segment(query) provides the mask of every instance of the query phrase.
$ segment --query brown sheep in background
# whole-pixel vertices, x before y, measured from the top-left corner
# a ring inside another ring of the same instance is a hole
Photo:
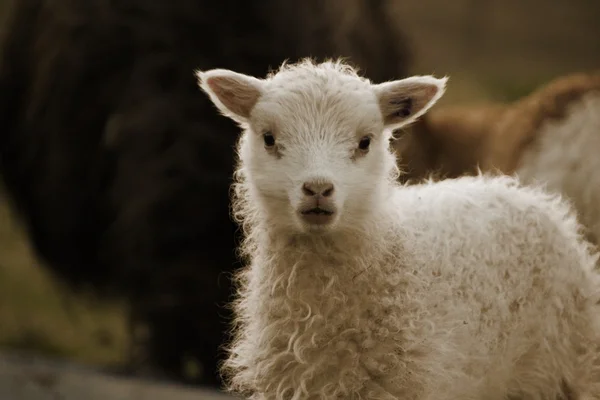
[[[293,61],[306,56],[319,58],[344,56],[378,82],[398,78],[407,74],[408,54],[402,34],[383,12],[384,2],[374,0],[261,0],[180,1],[115,0],[12,0],[2,36],[0,71],[0,167],[8,196],[23,220],[38,255],[57,276],[77,289],[91,287],[99,293],[123,295],[130,301],[133,327],[147,325],[148,337],[138,340],[143,350],[132,365],[143,364],[177,379],[185,379],[182,366],[188,358],[200,363],[204,372],[192,381],[218,386],[219,347],[225,339],[230,312],[222,306],[230,296],[229,275],[237,261],[234,251],[236,227],[229,218],[228,197],[237,128],[229,120],[216,114],[212,105],[196,86],[193,70],[224,67],[260,77],[286,59]]]
[[[476,174],[478,166],[483,172],[498,172],[506,174],[517,174],[526,184],[538,181],[546,183],[548,188],[566,195],[575,205],[592,241],[597,242],[600,238],[600,114],[600,71],[559,77],[512,104],[493,104],[450,106],[435,109],[398,137],[394,145],[400,157],[400,167],[406,173],[400,178],[404,182],[417,182],[429,176],[439,179],[456,177],[467,174]]]

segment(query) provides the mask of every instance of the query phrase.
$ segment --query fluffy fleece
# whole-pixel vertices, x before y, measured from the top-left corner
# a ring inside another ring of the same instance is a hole
[[[586,226],[588,238],[597,243],[600,237],[600,159],[597,154],[600,148],[600,71],[562,76],[544,85],[529,95],[511,104],[494,104],[458,106],[450,106],[434,110],[399,137],[394,146],[400,155],[401,167],[405,172],[400,179],[404,182],[417,182],[432,175],[438,178],[451,178],[467,174],[476,174],[479,167],[484,171],[518,175],[522,182],[529,184],[538,182],[546,185],[548,189],[565,195],[574,203],[582,223]]]
[[[600,282],[592,270],[596,256],[581,236],[569,204],[537,187],[521,187],[514,178],[476,176],[406,187],[397,182],[396,158],[388,143],[392,130],[414,121],[438,100],[445,90],[446,79],[415,77],[374,85],[341,62],[314,63],[309,60],[283,67],[263,80],[222,69],[198,72],[199,83],[221,112],[238,122],[243,129],[238,148],[234,210],[246,233],[242,249],[249,264],[237,274],[236,330],[224,368],[230,389],[255,399],[515,399],[600,398],[599,318]],[[303,213],[307,203],[335,212],[319,222]]]
[[[261,76],[284,60],[312,55],[318,58],[344,56],[382,80],[405,75],[409,60],[399,25],[385,13],[384,1],[374,0],[176,0],[5,0],[0,49],[0,171],[9,196],[20,212],[35,250],[55,276],[77,288],[91,286],[105,296],[108,288],[128,299],[135,332],[132,371],[147,370],[218,386],[217,362],[219,345],[225,341],[229,312],[220,307],[231,296],[229,274],[238,264],[234,252],[237,227],[230,219],[228,206],[236,128],[231,121],[214,113],[210,101],[198,90],[193,69],[221,66]],[[188,360],[200,364],[200,374],[190,375],[183,372]]]

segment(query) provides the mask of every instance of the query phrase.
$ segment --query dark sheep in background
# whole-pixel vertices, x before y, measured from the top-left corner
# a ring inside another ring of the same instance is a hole
[[[58,277],[76,289],[91,288],[103,295],[125,295],[130,302],[132,326],[147,326],[147,337],[136,339],[141,349],[132,365],[144,364],[173,378],[211,385],[221,383],[216,372],[220,346],[226,338],[229,311],[222,307],[230,295],[229,275],[237,261],[234,251],[237,227],[229,219],[228,197],[237,128],[227,119],[218,115],[196,85],[193,70],[222,67],[261,77],[284,60],[345,56],[377,82],[406,76],[409,56],[403,36],[386,14],[384,0],[225,0],[213,1],[191,0],[12,0],[2,35],[0,73],[0,167],[8,195],[25,224],[37,254]],[[204,370],[200,377],[185,377],[182,366],[187,358],[196,360]]]

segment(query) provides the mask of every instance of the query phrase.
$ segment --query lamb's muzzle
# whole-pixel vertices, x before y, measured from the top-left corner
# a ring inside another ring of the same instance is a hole
[[[326,181],[311,181],[303,183],[302,190],[305,197],[299,212],[303,221],[310,225],[324,226],[331,224],[334,220],[334,216],[336,209],[332,199],[334,192],[334,185]]]
[[[307,196],[315,196],[330,197],[333,193],[334,189],[334,185],[332,183],[319,181],[313,182],[305,182],[302,189],[304,194]]]

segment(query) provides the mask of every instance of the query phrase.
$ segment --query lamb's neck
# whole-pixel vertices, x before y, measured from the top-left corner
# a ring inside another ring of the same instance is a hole
[[[377,238],[371,235],[360,234],[355,232],[344,233],[312,235],[298,234],[284,234],[274,230],[266,231],[262,238],[254,268],[264,268],[280,278],[288,277],[292,274],[298,274],[315,279],[319,277],[332,276],[342,280],[351,279],[358,275],[368,274],[368,270],[372,262],[388,251],[384,238]],[[373,235],[381,235],[381,233],[373,233]]]
[[[367,326],[365,321],[373,315],[393,315],[389,310],[393,302],[369,301],[370,295],[380,299],[380,292],[392,293],[391,287],[398,287],[398,273],[390,277],[381,271],[381,267],[397,268],[397,255],[392,247],[397,242],[383,224],[380,231],[360,234],[313,235],[287,234],[274,230],[258,229],[251,264],[242,271],[243,295],[237,305],[238,319],[245,323],[238,342],[240,350],[252,348],[252,357],[241,360],[253,374],[250,379],[261,387],[268,387],[273,375],[287,368],[289,376],[302,376],[307,368],[326,375],[332,371],[329,357],[322,357],[327,350],[333,359],[346,357],[346,348],[365,342],[362,336]],[[349,369],[357,370],[363,361],[355,356],[350,364],[343,362]],[[387,330],[398,330],[394,322],[379,321],[378,325],[385,324]],[[317,377],[312,385],[328,384]],[[256,377],[256,369],[260,370],[260,378]],[[305,363],[298,363],[299,359],[309,360]],[[389,353],[386,347],[381,353]],[[374,326],[371,320],[368,327]],[[372,336],[377,339],[376,332]]]

